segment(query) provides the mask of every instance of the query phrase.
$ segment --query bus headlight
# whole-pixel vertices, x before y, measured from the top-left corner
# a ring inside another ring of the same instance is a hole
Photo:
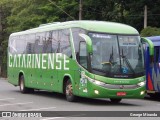
[[[88,80],[93,83],[97,85],[103,86],[104,84],[105,86],[105,83],[97,80],[92,79],[88,77],[87,78]]]
[[[94,83],[98,85],[103,85],[106,84],[100,81],[95,80],[95,82]]]
[[[144,81],[137,84],[137,85],[141,87],[145,85],[146,83],[146,81]]]

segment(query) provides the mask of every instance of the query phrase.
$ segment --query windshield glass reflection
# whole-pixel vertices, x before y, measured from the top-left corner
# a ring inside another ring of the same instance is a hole
[[[93,54],[91,57],[91,64],[92,70],[93,72],[104,76],[119,77],[128,77],[129,75],[136,76],[142,74],[144,74],[143,52],[139,36],[113,35],[97,33],[89,33],[90,38],[91,37],[93,45]]]

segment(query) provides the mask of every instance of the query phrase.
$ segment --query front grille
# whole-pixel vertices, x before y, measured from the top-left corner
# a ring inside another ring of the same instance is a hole
[[[111,89],[135,89],[139,87],[138,85],[114,85],[108,84],[104,84],[100,86]]]

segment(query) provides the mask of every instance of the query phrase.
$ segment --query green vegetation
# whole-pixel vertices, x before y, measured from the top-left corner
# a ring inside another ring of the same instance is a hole
[[[150,26],[146,28],[141,31],[141,36],[143,37],[152,36],[156,36],[160,35],[160,28],[152,27],[150,27]]]
[[[0,0],[0,67],[2,67],[3,71],[2,75],[6,75],[5,68],[6,70],[6,54],[8,37],[11,33],[28,29],[39,26],[40,24],[52,22],[60,22],[72,20],[78,20],[79,14],[78,16],[79,10],[79,0],[4,0]],[[122,0],[83,0],[83,5],[82,18],[86,20],[93,20],[110,21],[119,22],[123,23],[128,24],[134,27],[140,32],[143,28],[143,21],[144,5],[147,5],[148,9],[148,26],[160,28],[160,17],[159,12],[160,14],[160,1],[158,0]],[[144,29],[142,32],[142,36],[160,35],[159,34],[155,28],[152,28],[154,29],[146,28],[149,29],[149,33],[146,33]],[[69,16],[61,10],[67,11],[66,12],[71,16]],[[53,1],[53,3],[49,2]]]

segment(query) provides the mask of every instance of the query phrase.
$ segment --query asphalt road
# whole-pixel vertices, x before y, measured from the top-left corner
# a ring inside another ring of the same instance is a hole
[[[9,83],[8,83],[6,79],[0,78],[0,111],[51,111],[160,111],[160,100],[150,99],[151,98],[147,97],[144,99],[123,99],[120,104],[115,104],[111,103],[109,99],[91,99],[79,98],[78,102],[70,103],[72,102],[67,102],[64,95],[56,93],[43,91],[37,91],[31,94],[21,94],[19,91],[19,87],[15,87]],[[160,119],[157,117],[142,117],[144,118],[136,117],[100,117],[85,117],[85,115],[86,114],[77,112],[72,115],[69,115],[72,117],[62,117],[58,116],[54,117],[32,118],[29,118],[29,120],[52,120],[54,119],[67,120],[75,119],[80,120],[80,119],[87,120],[91,120],[89,119],[95,120],[102,119],[107,120],[105,119],[114,120],[116,119],[121,120],[127,119],[136,120],[148,120],[153,119],[151,120]],[[1,117],[0,120],[8,120],[12,119],[14,120],[25,119],[23,118],[15,118]],[[112,114],[116,114],[116,112],[115,113]]]

